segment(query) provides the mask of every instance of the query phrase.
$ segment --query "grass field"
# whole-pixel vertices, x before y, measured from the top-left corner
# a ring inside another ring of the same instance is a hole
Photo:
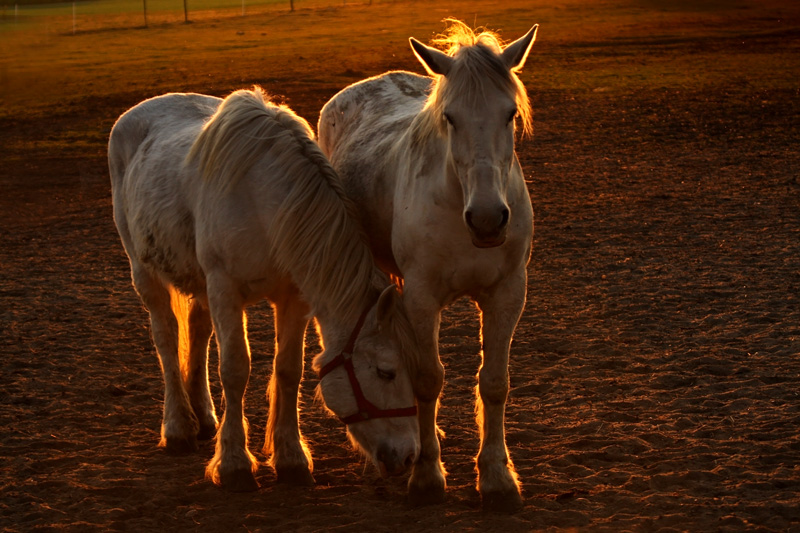
[[[346,6],[347,1],[327,0],[186,0],[185,4],[182,0],[92,0],[76,2],[12,2],[0,3],[0,34],[17,31],[73,34],[103,30],[112,30],[126,28],[138,28],[211,19],[275,14],[292,11]],[[350,0],[350,4],[373,4],[365,0]]]
[[[519,35],[535,21],[540,23],[540,38],[524,81],[541,89],[567,89],[595,91],[677,88],[690,91],[712,86],[757,84],[761,87],[789,89],[797,84],[785,73],[798,70],[797,39],[787,39],[784,49],[772,50],[767,59],[757,42],[792,29],[781,17],[782,3],[756,8],[744,3],[715,12],[712,2],[697,2],[688,9],[676,9],[673,3],[645,2],[560,0],[556,2],[534,2],[523,10],[490,2],[391,2],[265,13],[244,17],[220,11],[193,24],[159,23],[147,29],[116,26],[115,15],[93,15],[95,30],[71,34],[71,15],[41,18],[25,29],[0,33],[0,113],[12,113],[17,106],[46,106],[56,102],[131,91],[165,92],[172,90],[219,91],[218,87],[268,80],[300,62],[308,63],[308,69],[335,77],[357,63],[375,66],[370,73],[400,64],[391,57],[410,34],[425,39],[444,28],[440,20],[448,15],[501,30],[509,37]],[[406,53],[398,61],[409,62]]]

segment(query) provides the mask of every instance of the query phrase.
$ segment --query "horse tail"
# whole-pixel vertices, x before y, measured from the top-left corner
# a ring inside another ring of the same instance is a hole
[[[178,352],[181,374],[184,384],[188,383],[190,370],[189,363],[190,340],[189,333],[189,297],[175,289],[172,285],[168,285],[170,296],[170,301],[172,310],[178,325]]]
[[[117,119],[111,130],[108,143],[108,160],[112,191],[121,187],[127,168],[142,143],[146,139],[149,130],[147,122],[142,118],[141,103],[127,111]]]

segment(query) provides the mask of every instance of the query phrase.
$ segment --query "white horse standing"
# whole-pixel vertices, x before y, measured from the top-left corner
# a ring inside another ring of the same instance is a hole
[[[245,306],[267,297],[275,312],[276,352],[269,389],[270,411],[264,449],[281,482],[313,483],[311,455],[299,431],[297,394],[303,371],[305,330],[311,313],[315,314],[325,350],[313,360],[316,368],[326,370],[319,389],[327,406],[348,424],[348,433],[383,473],[399,473],[415,461],[420,445],[410,373],[417,348],[399,294],[375,265],[349,201],[344,197],[339,179],[316,144],[310,126],[287,108],[267,102],[260,90],[235,92],[225,100],[196,94],[171,94],[147,100],[126,112],[115,124],[108,145],[115,221],[130,261],[134,285],[150,314],[153,338],[166,382],[161,446],[178,453],[196,449],[196,439],[217,436],[215,455],[206,469],[212,481],[232,490],[255,490],[257,461],[248,449],[243,399],[250,372],[250,354],[246,334]],[[219,428],[209,389],[207,369],[208,345],[212,331],[217,334],[225,412]]]
[[[422,350],[414,385],[419,409],[421,452],[409,481],[409,497],[420,504],[444,499],[446,473],[441,463],[436,414],[444,377],[438,351],[440,309],[464,294],[474,299],[480,308],[483,363],[480,368],[476,412],[482,442],[477,459],[478,489],[486,507],[515,508],[521,505],[518,480],[505,444],[504,413],[509,387],[508,365],[510,341],[524,306],[533,228],[532,206],[514,148],[515,120],[518,116],[526,134],[531,131],[531,110],[526,92],[515,72],[522,68],[535,38],[537,26],[503,49],[492,32],[477,34],[459,21],[451,21],[447,34],[438,40],[450,49],[445,53],[410,39],[413,50],[432,77],[424,77],[405,72],[392,72],[354,84],[333,97],[322,110],[319,125],[320,145],[342,178],[347,193],[359,207],[374,255],[383,269],[404,279],[403,297]]]

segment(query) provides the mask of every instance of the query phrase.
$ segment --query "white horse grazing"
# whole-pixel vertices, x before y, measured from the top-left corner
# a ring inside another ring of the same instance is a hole
[[[348,434],[384,474],[400,474],[415,461],[420,447],[411,377],[417,347],[399,293],[374,263],[350,203],[344,196],[339,179],[318,147],[308,124],[286,107],[273,105],[257,90],[235,92],[225,100],[196,94],[170,94],[148,100],[127,111],[114,125],[108,146],[115,221],[131,265],[133,283],[150,314],[153,338],[166,382],[161,446],[176,453],[196,449],[196,438],[212,438],[218,425],[208,385],[207,352],[210,335],[215,331],[220,353],[220,375],[226,408],[217,433],[216,451],[205,472],[214,482],[234,491],[255,490],[257,461],[248,449],[243,399],[251,369],[244,307],[266,297],[275,308],[276,352],[269,390],[270,410],[264,449],[281,482],[313,483],[311,456],[298,428],[298,389],[303,370],[305,330],[311,313],[315,314],[325,349],[313,362],[326,373],[319,386],[326,405],[348,424]]]
[[[514,149],[516,117],[527,134],[531,129],[531,110],[526,92],[515,72],[522,68],[536,35],[537,26],[503,49],[492,32],[477,34],[459,21],[451,21],[448,32],[437,41],[449,47],[446,53],[411,40],[413,50],[432,77],[424,77],[406,72],[392,72],[354,84],[333,97],[322,110],[319,125],[320,145],[344,181],[345,191],[357,205],[373,251],[381,268],[404,279],[403,300],[422,348],[414,384],[419,410],[421,452],[409,482],[409,497],[415,502],[441,501],[445,491],[445,471],[441,463],[436,414],[444,376],[438,353],[438,337],[441,309],[463,294],[475,299],[481,312],[482,364],[478,375],[477,417],[482,442],[477,459],[478,487],[486,507],[516,508],[521,505],[518,480],[504,441],[504,411],[509,387],[508,364],[510,341],[524,306],[533,228],[532,206]]]

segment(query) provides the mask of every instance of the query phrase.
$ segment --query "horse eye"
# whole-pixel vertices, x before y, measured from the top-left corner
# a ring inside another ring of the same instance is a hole
[[[511,112],[508,119],[508,123],[509,123],[513,122],[516,117],[517,117],[518,113],[517,109],[514,109],[513,112]]]
[[[394,370],[385,370],[377,367],[377,371],[378,377],[384,380],[389,381],[393,381],[396,376],[396,374]]]
[[[454,127],[454,124],[451,116],[447,113],[443,113],[443,116],[446,121],[449,125]]]

